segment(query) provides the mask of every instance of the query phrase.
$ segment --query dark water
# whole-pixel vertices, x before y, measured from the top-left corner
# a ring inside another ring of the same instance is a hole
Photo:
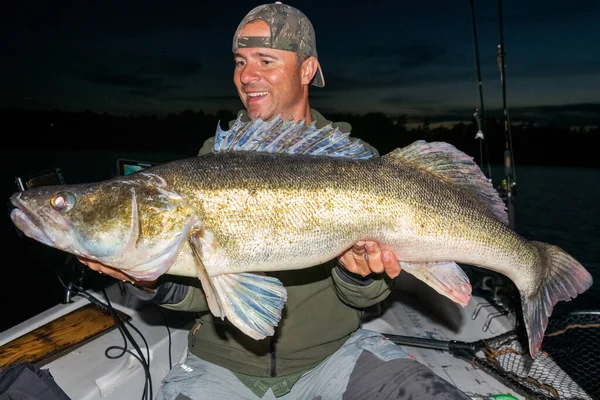
[[[576,258],[594,276],[594,283],[590,290],[570,303],[563,303],[557,308],[600,308],[600,169],[589,169],[558,167],[517,167],[516,230],[525,237],[559,246]],[[497,168],[497,174],[492,178],[500,177],[502,170]]]
[[[600,203],[600,169],[590,169],[559,167],[541,167],[517,166],[516,229],[525,237],[558,245],[573,255],[591,272],[595,279],[594,285],[588,292],[569,303],[561,303],[556,309],[600,308],[600,218],[598,210]],[[56,276],[57,271],[66,278],[77,276],[80,272],[79,263],[66,259],[65,254],[17,235],[7,213],[6,218],[2,219],[2,234],[5,251],[1,297],[5,312],[0,324],[0,332],[64,300],[64,291]],[[189,154],[125,153],[107,152],[66,152],[29,155],[9,164],[2,172],[2,194],[6,200],[15,191],[14,176],[57,166],[61,168],[67,183],[78,183],[106,179],[115,175],[117,157],[161,162],[195,155],[196,149],[192,149]],[[102,277],[83,268],[85,272],[83,284],[87,287],[96,287],[108,284],[110,278]],[[501,168],[493,168],[493,178],[496,185],[501,178]]]

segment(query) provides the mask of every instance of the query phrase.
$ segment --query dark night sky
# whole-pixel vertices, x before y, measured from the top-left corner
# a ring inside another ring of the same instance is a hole
[[[115,114],[162,114],[190,109],[212,112],[221,108],[238,109],[240,105],[232,81],[233,64],[231,46],[233,32],[246,12],[262,2],[233,0],[220,2],[114,1],[26,1],[3,8],[0,30],[2,34],[0,73],[3,94],[0,107],[55,108],[66,110],[90,110]],[[435,120],[468,120],[478,104],[470,5],[468,0],[370,1],[363,7],[351,7],[348,1],[289,1],[307,14],[315,26],[319,55],[327,87],[312,89],[311,105],[323,111],[356,112],[381,111],[390,115],[405,114],[412,118],[428,116]],[[514,121],[527,115],[542,122],[552,118],[567,119],[575,123],[597,123],[600,119],[600,2],[596,0],[503,0],[508,104]],[[498,1],[475,1],[484,87],[485,105],[488,110],[499,109],[502,104],[496,47],[499,43]]]

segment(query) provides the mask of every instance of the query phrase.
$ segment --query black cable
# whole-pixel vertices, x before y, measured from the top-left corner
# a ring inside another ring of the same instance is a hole
[[[116,325],[124,340],[124,346],[110,346],[105,351],[105,356],[110,359],[114,359],[122,357],[126,353],[128,353],[138,360],[144,369],[146,380],[142,397],[142,400],[147,400],[149,392],[151,396],[151,385],[149,390],[147,385],[151,384],[151,379],[149,371],[149,365],[146,361],[139,347],[127,329],[123,324],[121,319],[117,316],[108,300],[108,305],[102,302],[78,286],[74,285],[75,294],[85,298],[92,303],[111,313]],[[127,339],[129,339],[139,355],[134,354],[131,350],[127,349]],[[112,356],[108,353],[112,350],[121,350],[120,355]]]
[[[106,304],[102,302],[81,287],[75,284],[66,285],[57,273],[58,280],[65,289],[71,291],[74,295],[78,295],[86,299],[95,305],[106,311],[110,312],[116,325],[124,340],[124,346],[110,346],[105,351],[105,356],[110,359],[114,359],[122,357],[126,353],[128,353],[140,362],[144,370],[145,378],[144,390],[142,396],[142,400],[149,400],[153,399],[152,382],[150,371],[150,358],[149,347],[145,338],[141,332],[132,324],[128,321],[124,321],[139,334],[142,339],[146,347],[146,358],[143,354],[137,343],[123,323],[123,321],[116,313],[104,289],[102,289],[104,296],[106,300]],[[129,340],[138,354],[137,355],[127,348],[127,340]],[[108,354],[112,350],[122,350],[118,356]]]
[[[134,328],[143,339],[144,343],[146,343],[147,355],[147,359],[144,363],[143,360],[144,358],[141,350],[129,332],[123,324],[123,322],[117,314],[112,306],[104,288],[103,287],[102,291],[108,305],[109,310],[111,313],[120,330],[125,334],[134,347],[138,354],[140,358],[139,359],[144,369],[146,376],[146,382],[144,387],[144,391],[142,396],[142,400],[150,399],[151,400],[153,399],[152,387],[152,383],[150,371],[150,362],[149,351],[148,346],[145,339],[139,330],[134,327]],[[128,325],[134,326],[128,322]],[[127,345],[125,341],[125,346]]]
[[[145,374],[145,382],[142,400],[152,399],[152,384],[151,375],[149,370],[150,366],[150,361],[148,345],[144,337],[139,330],[128,321],[126,321],[142,338],[146,345],[147,353],[147,361],[144,357],[141,350],[127,329],[123,324],[123,322],[114,310],[103,288],[103,293],[107,301],[107,304],[103,303],[99,300],[78,286],[74,285],[75,293],[85,298],[92,303],[111,313],[119,331],[124,339],[124,346],[110,346],[105,351],[105,356],[110,359],[116,359],[121,357],[126,353],[130,354],[141,363]],[[139,355],[134,354],[131,350],[127,349],[127,339],[131,342],[138,354]],[[112,350],[121,350],[120,355],[112,356],[108,353]]]
[[[135,330],[142,339],[146,347],[146,353],[148,368],[150,368],[150,358],[149,347],[147,342],[145,338],[141,332],[129,321],[125,321],[125,323]]]
[[[105,350],[105,356],[110,359],[116,359],[122,357],[126,352],[138,360],[144,368],[146,379],[144,393],[142,400],[146,400],[147,388],[149,387],[150,400],[152,398],[152,384],[150,371],[150,356],[148,344],[144,336],[134,325],[127,321],[124,322],[135,330],[142,339],[146,347],[146,358],[145,360],[137,344],[127,330],[122,321],[116,314],[104,289],[102,290],[107,302],[106,304],[96,298],[80,286],[73,283],[66,285],[58,273],[57,277],[62,286],[70,293],[74,295],[79,295],[104,310],[110,312],[125,343],[123,347],[119,346],[111,346]],[[162,316],[167,330],[168,338],[168,356],[170,370],[172,367],[172,337],[166,316],[159,306],[155,304],[154,306]],[[127,337],[131,341],[139,355],[134,354],[131,350],[127,349]],[[117,349],[122,351],[119,355],[110,355],[109,352]],[[124,294],[124,287],[119,285],[122,294]]]
[[[154,304],[155,307],[159,312],[162,315],[168,335],[168,356],[170,369],[172,369],[172,357],[171,355],[172,351],[172,341],[170,329],[168,325],[167,319],[165,314],[157,304]]]

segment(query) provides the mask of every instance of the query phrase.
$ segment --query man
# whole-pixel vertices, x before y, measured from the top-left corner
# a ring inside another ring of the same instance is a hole
[[[162,282],[133,282],[137,288],[131,288],[138,296],[169,308],[204,313],[189,335],[189,354],[184,363],[175,366],[163,381],[159,398],[184,400],[191,399],[307,399],[434,398],[466,398],[460,392],[378,334],[360,329],[361,309],[378,303],[387,297],[400,270],[399,261],[389,252],[383,252],[375,242],[359,242],[336,260],[307,269],[269,273],[281,281],[287,289],[288,297],[282,317],[274,336],[258,341],[248,337],[228,322],[213,317],[208,310],[206,299],[197,280],[190,281],[189,285],[178,284],[162,278]],[[234,82],[245,109],[239,115],[242,119],[257,118],[268,120],[277,116],[315,123],[319,127],[330,122],[309,106],[308,96],[309,85],[324,87],[324,78],[317,56],[314,30],[308,18],[296,9],[278,2],[253,8],[240,24],[233,38],[233,52],[235,63]],[[126,274],[95,263],[82,260],[93,269],[120,279],[132,281]],[[209,139],[200,151],[200,155],[209,152],[215,140]],[[350,132],[349,124],[335,123],[341,131]]]

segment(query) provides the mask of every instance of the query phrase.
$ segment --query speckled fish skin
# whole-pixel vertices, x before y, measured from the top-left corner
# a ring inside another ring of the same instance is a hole
[[[184,198],[197,198],[195,210],[204,229],[212,232],[217,246],[227,256],[213,265],[208,257],[203,260],[211,274],[277,270],[284,266],[290,269],[307,267],[332,259],[360,240],[375,240],[395,252],[400,260],[425,262],[451,260],[472,264],[504,273],[532,288],[544,272],[531,267],[538,258],[536,248],[499,221],[481,203],[452,186],[410,167],[392,162],[384,158],[365,160],[249,153],[210,154],[181,164],[181,171],[156,169],[152,172],[164,178],[168,187],[178,187],[177,193]]]
[[[213,154],[168,163],[129,175],[93,184],[35,188],[12,196],[12,202],[17,208],[10,214],[15,224],[29,236],[45,244],[119,268],[139,279],[155,279],[163,273],[200,277],[212,314],[228,318],[243,331],[257,340],[273,334],[287,295],[279,280],[247,273],[307,268],[337,257],[359,240],[373,240],[394,253],[404,269],[443,294],[466,307],[472,288],[456,261],[503,273],[515,283],[521,295],[531,355],[537,354],[553,307],[559,300],[567,301],[591,287],[592,277],[574,258],[556,246],[525,239],[509,228],[504,203],[471,158],[447,144],[418,142],[380,157],[373,157],[361,147],[334,132],[305,128],[303,124],[280,126],[277,121],[262,125],[239,126],[228,134],[219,133]],[[280,149],[296,152],[302,147],[330,155],[287,154]],[[242,148],[276,149],[272,151],[228,151],[238,145]]]

